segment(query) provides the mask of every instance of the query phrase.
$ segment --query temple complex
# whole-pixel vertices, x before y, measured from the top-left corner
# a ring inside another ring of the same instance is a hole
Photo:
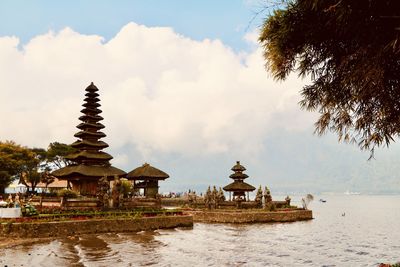
[[[168,174],[154,167],[147,163],[146,163],[139,167],[133,170],[127,174],[127,178],[134,181],[133,187],[137,190],[144,189],[144,196],[147,198],[156,198],[158,193],[158,181],[167,179],[169,176]]]
[[[226,191],[229,192],[230,196],[230,201],[231,199],[231,193],[233,193],[233,200],[236,201],[246,201],[246,192],[250,192],[255,190],[255,187],[243,181],[245,179],[249,176],[243,173],[246,169],[246,168],[239,163],[241,162],[237,160],[236,165],[234,165],[231,170],[235,172],[229,176],[230,178],[234,180],[235,181],[231,183],[224,187],[222,188]],[[248,198],[247,196],[247,200],[249,200]]]
[[[66,180],[72,185],[72,189],[83,195],[96,195],[96,190],[99,179],[105,176],[111,181],[116,176],[121,177],[126,176],[125,172],[112,166],[109,162],[113,157],[107,153],[100,150],[108,147],[108,144],[99,140],[106,136],[101,130],[105,127],[99,122],[104,119],[99,115],[102,111],[100,109],[98,89],[92,82],[85,90],[86,92],[82,111],[83,115],[79,119],[81,122],[77,127],[80,131],[73,135],[79,139],[70,145],[77,150],[75,153],[66,157],[74,163],[51,173],[59,179]]]

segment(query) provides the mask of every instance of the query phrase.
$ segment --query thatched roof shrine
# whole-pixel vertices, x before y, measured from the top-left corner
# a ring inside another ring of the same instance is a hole
[[[148,198],[156,198],[158,194],[158,181],[167,179],[169,176],[168,174],[154,167],[147,163],[145,163],[140,167],[136,168],[127,174],[127,178],[134,181],[134,189],[144,189],[144,195]]]

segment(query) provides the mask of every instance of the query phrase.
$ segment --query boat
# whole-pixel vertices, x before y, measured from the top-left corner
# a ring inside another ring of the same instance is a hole
[[[323,199],[318,200],[323,203],[325,203],[327,201]]]

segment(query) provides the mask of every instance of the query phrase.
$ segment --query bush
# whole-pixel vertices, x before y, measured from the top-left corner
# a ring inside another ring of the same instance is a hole
[[[58,195],[58,193],[56,192],[45,192],[41,193],[41,196],[44,197],[57,197]]]
[[[125,196],[123,197],[127,197],[129,193],[131,193],[132,186],[131,182],[130,182],[126,180],[121,180],[121,193]]]
[[[59,191],[57,195],[61,197],[68,198],[74,198],[78,197],[78,193],[72,190],[67,189],[63,189]]]

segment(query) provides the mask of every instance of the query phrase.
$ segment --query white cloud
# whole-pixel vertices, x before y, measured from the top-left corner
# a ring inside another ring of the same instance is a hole
[[[266,135],[276,127],[286,127],[292,131],[310,127],[313,115],[300,111],[298,105],[299,91],[303,83],[293,76],[283,83],[274,82],[264,70],[262,54],[259,48],[248,54],[238,54],[218,40],[195,41],[180,35],[169,28],[150,27],[129,23],[112,39],[105,43],[101,36],[80,34],[68,28],[56,33],[51,32],[35,37],[19,51],[16,37],[0,37],[0,113],[0,140],[12,139],[24,145],[45,147],[50,141],[73,142],[84,93],[84,88],[92,81],[99,87],[107,142],[116,150],[126,145],[136,145],[145,156],[156,151],[192,154],[203,154],[236,151],[250,155],[257,154]],[[127,159],[122,155],[113,155],[124,163]],[[252,33],[247,39],[255,39]]]

